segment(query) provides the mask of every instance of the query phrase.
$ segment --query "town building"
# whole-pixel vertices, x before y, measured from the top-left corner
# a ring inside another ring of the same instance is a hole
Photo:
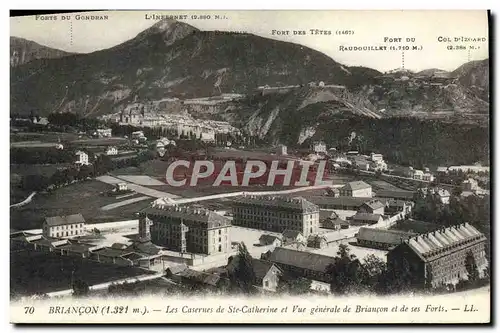
[[[382,154],[374,153],[372,152],[370,156],[371,161],[376,162],[380,162],[384,161],[383,156]]]
[[[314,253],[294,250],[286,248],[279,247],[274,249],[275,250],[268,255],[268,260],[274,263],[287,274],[297,277],[302,277],[327,283],[331,281],[331,276],[327,272],[328,267],[336,262],[334,257],[322,255]]]
[[[423,170],[414,169],[413,167],[409,167],[407,174],[408,177],[416,180],[420,180],[430,182],[434,181],[434,175],[431,174],[427,168],[423,172]]]
[[[387,254],[387,261],[388,269],[397,275],[408,276],[409,283],[415,287],[438,286],[458,283],[460,279],[467,279],[468,275],[465,264],[467,254],[472,253],[476,263],[480,277],[487,264],[485,253],[485,247],[486,237],[470,224],[457,225],[413,237],[397,246]]]
[[[128,184],[124,182],[120,182],[122,183],[117,183],[115,186],[116,191],[121,192],[128,191]]]
[[[445,189],[441,188],[434,187],[432,188],[421,188],[420,190],[424,197],[429,193],[438,197],[443,204],[449,204],[450,199],[451,195],[449,191]]]
[[[82,165],[88,165],[89,163],[89,158],[88,154],[82,151],[78,151],[74,154],[76,155],[76,159],[75,164]]]
[[[323,235],[310,235],[307,240],[307,247],[309,247],[318,249],[322,249],[326,247],[327,247],[328,243],[327,237]]]
[[[140,214],[143,218],[147,218],[153,222],[150,226],[151,240],[154,244],[162,246],[168,249],[183,253],[187,252],[192,253],[197,253],[209,255],[219,253],[228,253],[231,249],[230,230],[231,226],[230,220],[210,210],[204,208],[193,206],[166,206],[156,204],[141,211]]]
[[[37,119],[37,124],[40,125],[47,126],[49,123],[48,118],[44,117],[40,117],[42,118]]]
[[[142,131],[136,131],[131,133],[131,138],[134,139],[139,139],[145,137],[144,132]]]
[[[410,213],[412,210],[414,206],[414,202],[410,201],[393,199],[388,199],[386,203],[385,213],[390,214],[388,215],[399,213],[401,212],[406,215]]]
[[[295,242],[300,243],[305,243],[306,239],[300,231],[288,229],[284,231],[282,235],[284,244],[290,244]]]
[[[388,167],[386,162],[384,161],[377,161],[369,164],[369,169],[373,171],[378,171],[383,172],[388,170]]]
[[[472,178],[468,178],[467,180],[463,181],[462,185],[462,189],[465,191],[475,191],[479,189],[478,183],[477,180],[476,180]]]
[[[340,210],[357,211],[362,204],[371,200],[371,198],[347,197],[341,197],[319,196],[310,196],[306,198],[311,202],[316,205],[323,210]]]
[[[343,219],[339,217],[337,213],[333,212],[334,211],[321,210],[320,213],[320,224],[321,228],[334,230],[347,229],[349,228],[349,223]]]
[[[358,232],[355,236],[359,245],[373,248],[387,250],[392,248],[407,240],[411,237],[417,235],[414,233],[410,233],[402,231],[392,230],[377,229],[373,228],[361,227]]]
[[[384,190],[380,189],[382,190],[377,190],[375,193],[375,197],[380,198],[388,198],[393,199],[410,201],[414,199],[414,195],[415,195],[413,191],[397,190]]]
[[[112,135],[112,130],[109,128],[105,128],[107,129],[98,129],[97,128],[96,133],[99,138],[104,138],[111,137]]]
[[[276,154],[281,155],[287,155],[287,146],[285,145],[281,144],[277,146],[276,150]]]
[[[368,198],[372,197],[372,187],[368,184],[363,181],[354,181],[348,183],[339,190],[341,198],[342,197],[353,197]]]
[[[441,166],[437,168],[437,173],[441,174],[443,175],[448,173],[448,167],[443,167]]]
[[[280,279],[283,274],[283,272],[277,265],[272,262],[265,260],[253,258],[252,261],[252,265],[254,273],[254,278],[253,285],[262,290],[275,292],[277,290]],[[234,257],[229,263],[226,267],[226,271],[230,272],[234,270],[238,262],[238,257]]]
[[[216,292],[217,291],[222,291],[229,287],[230,283],[228,279],[224,278],[217,274],[202,272],[187,268],[175,274],[178,279],[182,285],[191,290],[208,290]]]
[[[353,216],[349,220],[351,225],[370,225],[380,223],[384,221],[383,216],[379,214],[362,213],[358,213]]]
[[[325,191],[325,195],[330,197],[334,197],[336,198],[340,197],[340,192],[338,188],[329,188]]]
[[[233,224],[239,226],[281,233],[288,229],[297,231],[306,237],[311,234],[316,233],[319,226],[319,207],[301,197],[269,196],[245,196],[235,200],[233,206]]]
[[[295,242],[291,242],[284,245],[282,247],[289,249],[300,251],[306,251],[307,247],[307,243],[305,240],[304,242],[294,241]]]
[[[490,171],[490,167],[478,165],[463,165],[459,166],[450,166],[447,171],[458,171],[465,172],[478,173],[482,172],[489,173]]]
[[[259,241],[259,245],[264,246],[272,246],[277,247],[282,246],[282,241],[280,237],[267,234],[264,234],[260,236]]]
[[[327,152],[327,147],[325,143],[321,141],[317,141],[319,142],[314,142],[313,145],[312,150],[316,153],[322,153],[326,154]]]
[[[111,146],[112,147],[108,147],[106,151],[106,155],[110,156],[111,155],[116,155],[118,154],[118,150],[117,147]]]
[[[42,229],[42,233],[45,237],[60,238],[69,238],[83,235],[85,231],[85,220],[81,214],[73,214],[75,215],[49,217],[45,218]]]
[[[369,201],[364,203],[359,207],[358,212],[361,213],[377,214],[384,215],[386,205],[381,202],[382,201],[376,200],[371,200]]]

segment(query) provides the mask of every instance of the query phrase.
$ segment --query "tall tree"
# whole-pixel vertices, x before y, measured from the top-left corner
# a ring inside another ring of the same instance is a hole
[[[379,276],[385,272],[386,268],[386,263],[381,259],[375,255],[373,254],[369,254],[371,255],[367,255],[363,260],[363,263],[366,270],[369,276],[370,281],[374,283],[378,280]]]
[[[306,294],[310,292],[311,288],[312,281],[308,279],[299,277],[301,278],[280,281],[278,288],[278,292],[293,295],[301,295]]]
[[[78,297],[82,296],[86,296],[88,295],[90,290],[89,286],[85,281],[78,279],[73,282],[73,295]]]
[[[247,294],[251,293],[253,290],[253,284],[255,280],[255,273],[253,268],[252,257],[248,251],[246,246],[242,241],[238,246],[238,254],[234,257],[232,262],[230,266],[231,268],[228,272],[231,283],[231,286],[235,289]]]
[[[357,291],[360,287],[362,278],[359,269],[360,264],[355,255],[351,254],[348,246],[344,244],[340,244],[337,255],[334,259],[334,263],[327,267],[326,272],[330,277],[330,286],[331,292],[338,294],[345,294],[353,291]]]
[[[479,273],[476,261],[472,252],[473,251],[468,251],[466,255],[465,262],[465,267],[467,272],[468,278],[469,283],[473,283],[479,279]]]

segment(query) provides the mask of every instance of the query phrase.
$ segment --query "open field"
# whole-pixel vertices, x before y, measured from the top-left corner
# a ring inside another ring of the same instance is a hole
[[[111,137],[113,138],[98,138],[80,139],[71,141],[71,144],[83,146],[99,146],[118,145],[125,144],[129,141],[127,139],[123,138],[115,137]]]
[[[101,207],[118,202],[124,201],[124,199],[117,199],[113,196],[109,196],[105,194],[114,187],[113,186],[96,180],[91,180],[80,183],[76,183],[56,190],[50,193],[39,193],[34,197],[32,202],[24,206],[17,209],[11,209],[11,228],[19,230],[40,228],[45,217],[74,214],[81,213],[88,223],[94,223],[109,222],[115,220],[134,218],[136,212],[148,206],[153,199],[140,201],[123,206],[118,209],[114,209],[106,211],[101,210]],[[138,193],[136,197],[142,196]],[[129,197],[126,199],[131,199],[134,197]]]
[[[74,133],[54,132],[19,132],[17,133],[11,133],[10,138],[10,142],[33,141],[37,141],[56,144],[60,140],[63,142],[77,140],[79,135]]]
[[[55,173],[57,169],[61,169],[66,168],[72,165],[68,163],[62,163],[60,164],[10,164],[10,174],[16,174],[21,176],[34,175],[43,175],[47,177],[51,177]]]
[[[128,199],[114,203],[101,207],[101,210],[106,211],[107,211],[121,207],[134,203],[149,199],[151,198],[147,196],[139,196],[141,197],[137,197]]]
[[[144,186],[159,186],[164,185],[166,184],[155,179],[145,175],[119,175],[121,176],[116,177],[125,181]]]
[[[402,190],[402,189],[391,184],[385,181],[381,180],[369,180],[368,183],[373,186],[374,189],[391,190]]]
[[[37,293],[44,293],[68,289],[71,288],[72,275],[74,280],[79,279],[90,285],[113,281],[119,279],[147,274],[148,272],[142,269],[133,267],[119,267],[115,265],[99,263],[65,256],[61,256],[54,254],[31,251],[19,251],[10,253],[10,281],[11,297],[15,297]]]
[[[18,142],[12,142],[10,145],[11,148],[55,148],[57,144],[56,142],[51,142],[31,141],[20,141]]]
[[[132,183],[126,182],[129,189],[134,191],[151,197],[158,198],[168,197],[172,198],[176,198],[179,196],[166,192],[159,191],[153,188],[140,185]],[[121,183],[126,181],[109,175],[103,175],[105,176],[100,176],[95,179],[108,184],[116,184]]]

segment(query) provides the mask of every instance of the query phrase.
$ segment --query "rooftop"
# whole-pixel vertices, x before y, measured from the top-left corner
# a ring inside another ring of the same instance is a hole
[[[261,241],[268,245],[272,244],[276,239],[281,239],[277,236],[266,234],[264,234],[260,236],[259,241]]]
[[[359,207],[366,202],[370,201],[372,199],[368,198],[346,197],[341,197],[319,196],[309,196],[308,200],[316,205],[322,206],[326,205],[337,206],[346,206]]]
[[[403,199],[408,200],[412,200],[414,196],[414,192],[413,191],[399,190],[378,190],[374,193],[376,197],[389,198]]]
[[[385,204],[384,204],[380,201],[376,200],[373,200],[366,202],[362,205],[365,206],[367,206],[373,210],[374,210],[386,207],[385,206]]]
[[[356,213],[352,218],[353,220],[368,221],[372,221],[377,222],[382,216],[383,215],[379,214],[361,213]]]
[[[300,234],[301,236],[301,232],[294,230],[286,229],[282,234],[284,237],[289,238],[297,238]]]
[[[404,240],[408,240],[411,236],[415,236],[417,234],[401,231],[380,229],[361,227],[355,237],[359,240],[366,240],[376,242],[396,245],[401,243]]]
[[[200,283],[216,286],[220,280],[221,279],[219,275],[202,272],[201,272],[194,270],[188,268],[181,271],[176,274],[177,275],[184,278]]]
[[[85,221],[82,215],[83,214],[75,214],[73,215],[63,216],[47,217],[45,220],[48,226],[52,226],[69,225],[74,224],[85,223]]]
[[[269,261],[280,264],[288,265],[319,272],[325,272],[328,266],[334,263],[334,257],[327,256],[314,253],[307,252],[284,248],[278,247],[272,252],[270,256]]]
[[[419,235],[411,238],[405,242],[419,257],[425,261],[428,261],[446,251],[450,251],[453,247],[471,242],[478,242],[486,240],[485,236],[474,227],[467,223],[462,224],[434,231],[423,235]]]
[[[178,206],[156,205],[145,208],[141,212],[142,214],[167,217],[179,220],[189,225],[189,222],[193,223],[205,224],[208,229],[229,226],[231,225],[231,221],[227,218],[218,214],[213,211],[204,208],[191,206]]]
[[[366,189],[371,188],[371,185],[370,185],[363,181],[354,181],[347,183],[343,188],[342,186],[342,190],[353,190],[351,191]]]
[[[302,197],[274,196],[257,196],[252,195],[248,196],[245,196],[234,200],[234,203],[238,205],[256,205],[264,207],[288,209],[292,210],[299,211],[306,213],[312,213],[319,212],[319,209],[316,205]]]

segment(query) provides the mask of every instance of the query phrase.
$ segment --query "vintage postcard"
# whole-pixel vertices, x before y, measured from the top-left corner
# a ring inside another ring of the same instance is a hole
[[[98,11],[10,16],[10,301],[12,323],[462,323],[488,324],[491,320],[490,138],[489,11],[157,11]]]

